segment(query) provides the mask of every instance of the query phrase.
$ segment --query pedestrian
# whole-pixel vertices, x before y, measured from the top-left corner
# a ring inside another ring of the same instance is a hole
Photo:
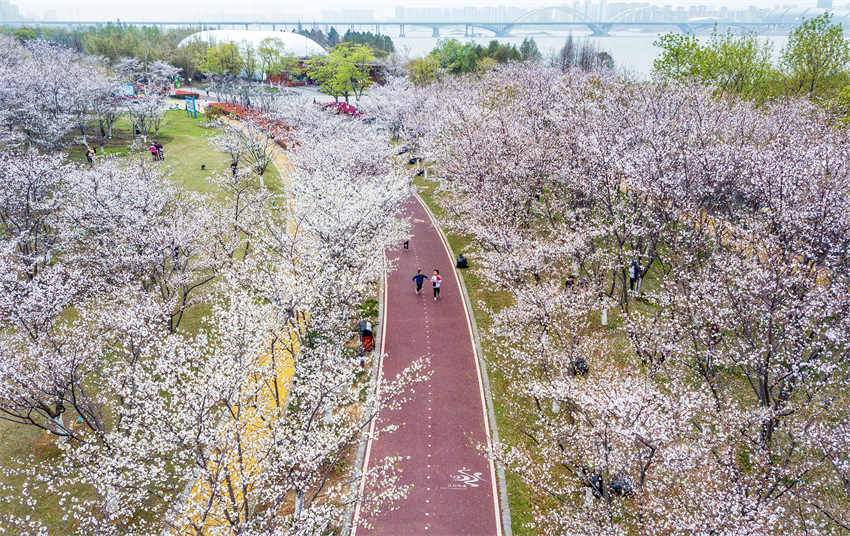
[[[403,249],[407,250],[408,248],[409,250],[409,240],[405,240],[403,243]]]
[[[436,301],[440,294],[441,281],[441,277],[439,274],[439,270],[435,269],[431,278],[433,289],[434,300]]]
[[[152,144],[153,145],[150,145],[149,149],[152,155],[153,160],[158,160],[158,155],[156,146]]]
[[[88,147],[86,153],[86,159],[90,166],[93,166],[94,162],[94,154],[95,156],[94,150],[90,147]]]
[[[635,257],[634,256],[629,267],[629,277],[630,281],[629,286],[631,291],[635,291],[635,285],[637,284],[639,290],[639,285],[640,267]]]
[[[425,274],[422,274],[421,269],[418,269],[416,274],[412,278],[416,285],[416,294],[420,294],[423,284],[424,280],[428,278]]]
[[[232,173],[234,179],[235,179],[237,175],[237,171],[238,165],[236,161],[234,159],[230,165]]]
[[[163,145],[159,142],[155,142],[154,145],[156,147],[159,161],[160,160],[164,160],[164,149]]]

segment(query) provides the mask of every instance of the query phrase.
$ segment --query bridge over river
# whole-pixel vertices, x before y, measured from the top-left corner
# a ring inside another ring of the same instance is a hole
[[[745,22],[705,19],[686,21],[651,21],[591,20],[553,21],[540,22],[520,19],[507,22],[442,21],[387,21],[335,22],[331,21],[306,23],[299,21],[140,21],[2,21],[0,25],[8,27],[23,27],[46,26],[71,28],[117,24],[136,26],[153,26],[164,28],[235,29],[266,29],[318,28],[326,31],[330,28],[373,31],[379,34],[397,28],[399,37],[405,37],[407,28],[424,27],[432,29],[432,37],[440,37],[441,29],[464,28],[464,36],[471,37],[484,30],[498,37],[507,37],[514,31],[524,30],[528,31],[561,30],[576,28],[589,29],[594,36],[605,36],[614,29],[638,28],[642,29],[677,30],[685,34],[708,30],[717,26],[722,32],[727,29],[754,30],[760,33],[786,31],[798,24],[799,19],[783,19]]]

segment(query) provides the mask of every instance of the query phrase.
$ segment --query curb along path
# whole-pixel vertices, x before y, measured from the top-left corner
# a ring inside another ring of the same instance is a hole
[[[474,447],[490,439],[481,374],[473,344],[472,332],[454,263],[426,211],[415,196],[406,201],[405,212],[413,224],[409,250],[400,249],[388,252],[389,257],[398,259],[396,269],[387,275],[382,346],[381,351],[389,356],[382,364],[382,377],[392,378],[413,361],[423,356],[430,357],[432,373],[430,379],[416,386],[416,391],[400,411],[386,412],[380,424],[392,423],[401,426],[396,432],[383,436],[368,446],[364,464],[368,468],[369,460],[398,455],[410,457],[400,463],[402,483],[414,485],[410,495],[393,511],[370,517],[367,511],[360,514],[374,527],[370,530],[354,527],[352,535],[398,536],[431,534],[439,536],[480,535],[502,535],[494,465]],[[436,267],[443,278],[441,298],[434,302],[430,283],[426,282],[418,296],[411,278],[419,268],[429,276]]]

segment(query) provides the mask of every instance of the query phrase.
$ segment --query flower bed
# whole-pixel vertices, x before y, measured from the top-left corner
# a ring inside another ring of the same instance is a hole
[[[336,110],[336,113],[341,114],[349,115],[353,117],[360,117],[362,114],[356,107],[345,102],[331,102],[329,103],[322,104],[323,107],[328,110]]]
[[[251,122],[258,126],[278,144],[285,149],[291,143],[291,127],[282,121],[271,117],[266,113],[241,105],[230,103],[213,102],[208,105],[213,114],[224,114],[232,116],[242,120]]]

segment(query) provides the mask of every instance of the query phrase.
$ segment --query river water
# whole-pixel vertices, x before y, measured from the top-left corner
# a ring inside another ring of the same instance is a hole
[[[589,39],[595,48],[606,51],[613,57],[617,67],[640,78],[646,78],[651,71],[653,59],[658,55],[659,49],[652,45],[661,33],[633,31],[612,32],[608,37],[591,37],[589,32],[573,32],[574,39],[579,40]],[[462,29],[452,32],[444,28],[441,32],[441,38],[455,38],[464,43],[471,40],[486,46],[491,40],[496,39],[501,42],[520,45],[526,36],[533,37],[545,58],[555,53],[564,45],[568,33],[544,32],[498,38],[488,35],[473,38],[465,37]],[[392,36],[397,51],[410,57],[419,57],[428,53],[436,46],[438,39],[431,36],[431,30],[406,27],[407,37]],[[776,55],[787,40],[787,35],[761,36],[758,39],[771,41]],[[700,35],[700,39],[707,39],[708,35]]]

